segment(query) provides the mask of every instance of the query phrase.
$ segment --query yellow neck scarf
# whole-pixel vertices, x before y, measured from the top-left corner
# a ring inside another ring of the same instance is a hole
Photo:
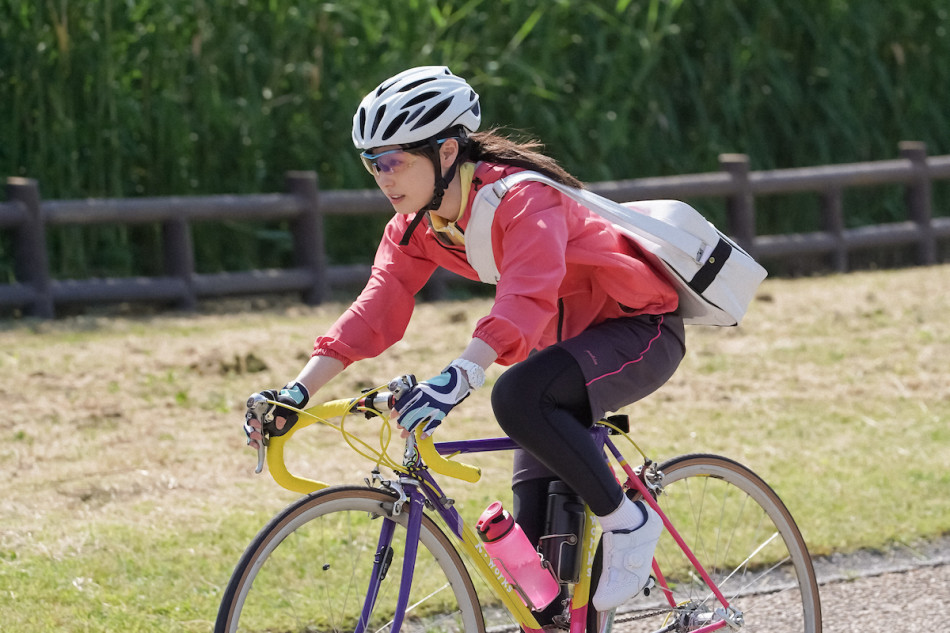
[[[456,222],[461,219],[465,212],[467,207],[469,192],[475,171],[475,163],[467,162],[460,166],[459,173],[461,188],[461,199],[460,208],[457,221],[449,221],[442,217],[430,212],[428,215],[429,223],[433,230],[443,234],[447,237],[455,244],[461,246],[465,245],[464,235],[460,229],[456,226]]]

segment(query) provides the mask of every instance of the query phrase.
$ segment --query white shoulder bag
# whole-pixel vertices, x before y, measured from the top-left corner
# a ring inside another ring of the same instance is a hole
[[[491,244],[491,231],[496,209],[511,187],[525,181],[539,181],[558,190],[613,224],[661,262],[679,295],[678,313],[685,323],[722,326],[736,326],[746,312],[758,287],[767,275],[767,271],[749,255],[690,206],[680,201],[668,200],[617,203],[586,190],[567,186],[536,172],[524,171],[503,178],[482,188],[475,197],[466,231],[466,253],[468,260],[483,282],[497,284],[500,278]]]

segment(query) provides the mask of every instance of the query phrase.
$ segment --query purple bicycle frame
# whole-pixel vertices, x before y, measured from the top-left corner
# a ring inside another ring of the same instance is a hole
[[[404,484],[407,489],[409,515],[399,597],[391,631],[397,632],[401,627],[407,606],[412,582],[425,501],[426,497],[456,537],[462,538],[462,519],[454,506],[444,503],[445,495],[427,469],[413,472],[412,479],[420,481],[422,485]],[[660,516],[666,529],[711,590],[724,609],[729,607],[728,601],[659,506],[642,481],[609,438],[607,428],[598,425],[590,430],[596,444],[610,452],[627,476],[626,486],[637,490],[643,498]],[[384,518],[373,566],[373,573],[361,617],[354,633],[363,633],[374,606],[382,577],[389,567],[388,556],[396,523],[392,519]],[[436,450],[442,455],[505,451],[518,448],[518,444],[509,437],[492,438],[435,443]],[[675,608],[664,577],[654,561],[653,568],[658,581],[663,589],[671,608]],[[697,629],[695,633],[706,633],[720,629],[728,625],[724,620]],[[571,631],[584,629],[575,627],[572,623]],[[586,612],[586,605],[580,609]]]
[[[408,604],[410,590],[412,583],[424,508],[423,504],[424,500],[423,495],[413,486],[408,486],[408,522],[399,597],[391,630],[399,632]],[[391,544],[395,529],[395,520],[384,517],[375,555],[372,574],[360,620],[355,628],[354,633],[363,633],[373,611],[381,582],[391,563]]]
[[[405,549],[399,595],[391,631],[399,631],[408,605],[413,578],[424,507],[426,497],[456,536],[462,538],[462,518],[454,507],[443,503],[444,494],[427,469],[413,472],[412,478],[422,482],[422,487],[403,482],[408,499],[408,518]],[[378,541],[370,580],[360,620],[355,629],[355,633],[364,633],[375,605],[383,575],[388,572],[390,561],[389,554],[395,530],[395,521],[385,517]],[[512,450],[518,445],[508,437],[490,439],[440,443],[434,445],[441,454],[485,452]]]

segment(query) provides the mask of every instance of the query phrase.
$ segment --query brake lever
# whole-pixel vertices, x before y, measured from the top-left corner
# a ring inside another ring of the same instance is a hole
[[[388,387],[394,397],[394,401],[400,399],[404,394],[409,392],[414,387],[418,384],[417,380],[413,374],[407,374],[396,377],[389,382]]]
[[[263,470],[263,466],[265,461],[266,453],[266,440],[262,437],[262,443],[258,447],[258,455],[257,464],[255,468],[255,474],[260,474]]]
[[[255,474],[259,474],[262,472],[266,456],[266,447],[268,444],[268,438],[265,433],[264,428],[265,424],[274,421],[273,411],[276,405],[270,404],[264,396],[259,393],[254,393],[248,399],[246,405],[248,411],[247,416],[257,418],[261,423],[261,440],[258,446],[258,462],[255,470]]]

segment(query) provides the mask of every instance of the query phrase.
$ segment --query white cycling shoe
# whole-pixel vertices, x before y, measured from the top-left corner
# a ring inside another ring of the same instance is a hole
[[[655,549],[663,529],[663,524],[658,514],[641,500],[636,504],[644,513],[647,519],[641,526],[633,530],[608,532],[603,534],[603,567],[592,603],[595,609],[602,612],[614,609],[640,592],[648,583],[652,569],[651,565]]]

